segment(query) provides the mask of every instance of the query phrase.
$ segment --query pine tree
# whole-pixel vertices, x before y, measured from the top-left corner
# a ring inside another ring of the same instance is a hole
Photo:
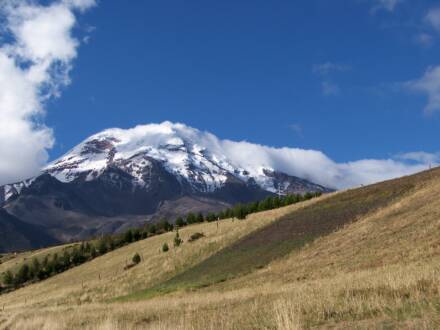
[[[202,213],[198,213],[197,218],[196,216],[196,221],[197,223],[201,223],[204,222],[204,218]]]
[[[92,245],[90,249],[90,254],[91,258],[96,258],[98,254],[97,253],[95,246]]]
[[[49,262],[48,256],[47,254],[43,260],[42,264],[42,268],[46,268]]]
[[[259,203],[258,202],[254,202],[250,204],[249,204],[248,208],[249,212],[254,213],[258,211],[259,207]]]
[[[166,219],[162,219],[158,226],[158,227],[162,229],[167,232],[172,231],[173,229],[173,225],[171,225]]]
[[[305,200],[309,200],[309,199],[313,198],[313,194],[309,192],[308,192],[303,196]]]
[[[90,253],[91,249],[91,245],[88,241],[87,243],[86,241],[84,249],[85,253]]]
[[[3,281],[4,285],[9,286],[13,284],[14,282],[14,277],[12,273],[8,269],[3,275]]]
[[[39,262],[38,258],[33,258],[32,263],[32,274],[34,278],[38,276],[40,272],[41,268],[40,262]]]
[[[167,243],[164,243],[162,247],[162,251],[164,252],[168,252],[169,251],[169,247]]]
[[[187,225],[183,218],[182,217],[178,217],[176,221],[176,226],[181,227],[183,227]]]
[[[236,218],[241,220],[246,218],[247,214],[247,212],[245,208],[242,204],[238,204],[234,209],[234,215]]]
[[[81,253],[85,253],[85,244],[83,241],[80,246],[80,251]]]
[[[26,282],[30,279],[29,277],[30,269],[28,265],[27,264],[23,264],[19,269],[16,276],[15,277],[15,283],[19,285],[20,284],[22,284]]]
[[[180,237],[179,232],[177,229],[176,234],[174,240],[174,247],[176,247],[176,248],[180,246],[183,242],[183,241]]]
[[[133,232],[133,240],[135,241],[139,241],[141,238],[141,233],[139,229],[135,229],[131,232]]]
[[[192,224],[196,222],[196,216],[192,213],[188,213],[186,218],[186,222],[189,224]]]
[[[151,225],[149,228],[149,233],[153,235],[155,235],[157,231],[157,229],[156,225]]]
[[[126,231],[124,237],[124,242],[127,243],[131,243],[133,240],[133,236],[132,229],[131,231],[130,229]]]
[[[98,250],[99,254],[103,255],[103,254],[107,253],[108,250],[107,247],[106,243],[104,239],[101,239],[98,243]]]
[[[62,257],[62,261],[64,269],[66,269],[70,267],[71,259],[70,253],[66,250],[65,250]]]
[[[216,221],[217,219],[217,215],[213,213],[208,213],[206,217],[206,221],[211,222]]]

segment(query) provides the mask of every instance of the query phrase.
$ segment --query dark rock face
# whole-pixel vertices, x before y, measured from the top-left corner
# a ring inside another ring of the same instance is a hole
[[[275,171],[264,170],[265,175],[268,177],[274,178],[275,186],[276,189],[280,189],[283,193],[288,194],[304,194],[308,192],[318,192],[327,193],[333,191],[333,190],[310,182],[310,181],[293,176],[290,176],[284,173]]]
[[[0,209],[0,253],[16,252],[26,250],[49,246],[59,242],[46,232],[44,228],[26,223],[9,214],[4,210]]]

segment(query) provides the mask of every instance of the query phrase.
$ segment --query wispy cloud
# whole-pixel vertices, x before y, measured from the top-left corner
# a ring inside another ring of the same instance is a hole
[[[315,64],[312,68],[312,72],[316,75],[320,77],[321,81],[321,91],[324,96],[334,96],[340,94],[341,88],[338,83],[336,83],[332,77],[334,74],[344,72],[351,70],[351,66],[344,64],[329,62],[325,62],[323,63]]]
[[[302,126],[299,124],[295,123],[288,126],[298,137],[302,138],[304,137],[303,130]]]
[[[440,153],[431,153],[420,151],[416,152],[402,153],[395,156],[395,158],[400,160],[407,161],[411,161],[419,163],[431,164],[438,163],[440,162]]]
[[[70,83],[69,73],[72,66],[72,61],[76,58],[79,41],[72,36],[72,30],[76,23],[76,13],[84,11],[95,5],[95,0],[57,0],[45,5],[29,0],[2,0],[0,4],[0,31],[1,35],[0,42],[0,184],[31,176],[38,172],[48,158],[47,151],[54,143],[53,131],[44,125],[41,120],[45,113],[44,104],[50,98],[59,96],[62,88]]]
[[[428,98],[428,102],[424,109],[426,113],[430,114],[434,112],[440,111],[440,66],[436,66],[428,68],[428,69],[421,78],[404,83],[403,86],[411,91],[425,94]]]
[[[338,84],[328,81],[323,81],[321,84],[322,91],[323,95],[328,96],[334,96],[339,94],[340,92],[340,88]]]
[[[328,75],[334,72],[343,72],[351,70],[351,66],[345,64],[341,64],[329,62],[324,62],[326,63],[315,64],[312,69],[312,71],[316,74],[321,75],[323,76]]]
[[[437,159],[430,158],[427,153],[423,155],[415,153],[402,154],[400,158],[395,157],[387,159],[366,159],[349,162],[336,162],[320,151],[286,147],[282,148],[277,148],[241,141],[221,140],[212,134],[195,129],[185,125],[166,122],[161,124],[161,127],[166,126],[169,130],[155,129],[155,131],[165,132],[171,137],[175,135],[196,142],[220,158],[224,157],[235,166],[240,167],[251,173],[258,173],[262,166],[267,167],[293,175],[304,178],[323,185],[336,188],[344,188],[357,186],[363,184],[368,184],[413,173],[427,169],[432,160],[432,165],[437,165]],[[135,135],[139,131],[145,131],[145,125],[132,129]],[[160,139],[160,135],[155,133],[154,140]],[[147,125],[157,127],[159,125]]]
[[[374,0],[374,6],[372,10],[373,13],[377,12],[379,10],[386,10],[391,12],[394,11],[398,4],[402,3],[404,1],[402,0]]]
[[[431,34],[423,32],[421,33],[420,33],[414,37],[414,42],[424,47],[427,47],[431,46],[434,42],[434,38]]]
[[[434,29],[439,32],[440,32],[440,8],[433,8],[429,10],[424,19],[424,21]]]

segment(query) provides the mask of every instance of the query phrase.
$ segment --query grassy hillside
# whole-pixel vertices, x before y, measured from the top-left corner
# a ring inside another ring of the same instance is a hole
[[[171,233],[129,245],[48,280],[0,297],[0,309],[5,303],[5,310],[0,313],[0,327],[11,329],[62,329],[66,328],[103,329],[151,328],[156,329],[299,329],[303,328],[390,329],[394,328],[425,329],[438,328],[440,323],[440,198],[440,169],[414,176],[323,197],[306,203],[255,215],[244,221],[224,221],[217,232],[216,223],[206,223],[186,228],[180,232],[185,242],[177,251],[171,250],[167,255],[159,251],[165,241],[171,244],[173,237]],[[128,271],[123,270],[124,262],[136,252],[142,253],[144,262]],[[189,236],[196,231],[205,233],[206,237],[193,243],[186,242]],[[136,301],[107,303],[113,299],[122,296]]]
[[[137,293],[128,299],[132,298],[141,299],[159,293],[168,292],[183,288],[194,288],[207,286],[248,273],[266,266],[272,261],[302,247],[317,238],[335,231],[369,213],[385,206],[409,193],[415,186],[417,182],[421,183],[423,177],[400,179],[359,189],[347,191],[327,198],[319,203],[311,205],[287,214],[274,223],[263,228],[247,236],[215,254],[195,267],[191,268],[159,286]]]
[[[26,305],[41,304],[48,306],[52,304],[69,303],[98,302],[135,292],[140,289],[159,283],[194,265],[249,233],[268,224],[283,215],[316,201],[311,201],[283,208],[251,215],[244,221],[228,219],[220,222],[218,228],[216,223],[204,223],[183,228],[179,232],[184,242],[179,249],[172,249],[174,233],[170,232],[128,245],[47,280],[24,288],[0,297],[0,307],[4,302],[8,306],[20,306],[26,301]],[[53,249],[61,249],[65,247],[57,247],[38,251],[32,254],[23,254],[1,266],[3,271],[11,267],[16,267],[24,259],[30,260],[34,255],[41,255],[57,252]],[[125,272],[124,268],[136,252],[144,259],[139,265]],[[192,243],[187,242],[190,236],[196,232],[204,233],[205,237]],[[166,242],[171,248],[168,253],[162,253],[162,246]]]

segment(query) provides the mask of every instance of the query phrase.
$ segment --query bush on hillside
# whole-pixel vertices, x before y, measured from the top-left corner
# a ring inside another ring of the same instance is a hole
[[[176,231],[176,234],[174,240],[174,247],[176,247],[176,248],[180,246],[183,242],[183,240],[181,239],[178,231]]]
[[[189,239],[188,242],[193,242],[201,238],[205,237],[206,236],[202,233],[197,232],[193,234],[192,234]]]
[[[136,265],[140,263],[141,261],[141,256],[137,253],[133,256],[132,261],[135,265]]]

